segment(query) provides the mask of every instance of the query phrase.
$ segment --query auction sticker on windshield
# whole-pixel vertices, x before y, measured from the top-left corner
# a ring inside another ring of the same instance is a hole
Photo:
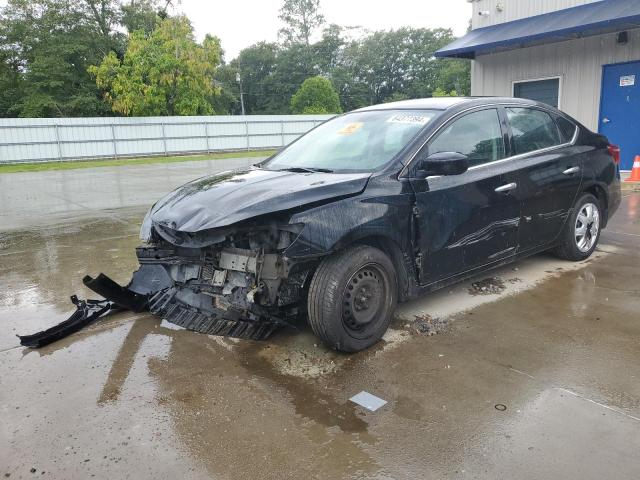
[[[361,122],[354,122],[356,123],[352,123],[348,124],[340,130],[337,133],[341,135],[351,135],[355,133],[362,128],[364,124]]]
[[[428,123],[431,117],[421,115],[405,114],[396,114],[387,120],[388,123],[393,123],[425,125]]]

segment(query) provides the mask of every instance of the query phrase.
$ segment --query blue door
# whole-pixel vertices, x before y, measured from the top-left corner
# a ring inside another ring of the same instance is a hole
[[[611,143],[617,145],[621,148],[621,170],[631,170],[634,157],[640,154],[640,61],[603,66],[602,92],[599,125],[599,132],[607,136]]]

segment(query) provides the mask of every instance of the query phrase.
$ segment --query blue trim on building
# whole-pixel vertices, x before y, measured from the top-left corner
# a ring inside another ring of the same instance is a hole
[[[435,53],[435,57],[475,58],[476,55],[556,42],[618,31],[640,28],[640,0],[603,0],[598,2],[588,4],[473,30]]]

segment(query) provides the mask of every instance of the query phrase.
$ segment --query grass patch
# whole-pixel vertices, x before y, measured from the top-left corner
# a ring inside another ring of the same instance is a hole
[[[226,152],[186,156],[150,157],[125,158],[96,160],[62,161],[48,162],[41,162],[0,165],[0,174],[5,173],[77,169],[86,168],[118,166],[186,162],[190,161],[211,160],[253,157],[267,157],[275,153],[277,150],[257,150],[251,151]]]

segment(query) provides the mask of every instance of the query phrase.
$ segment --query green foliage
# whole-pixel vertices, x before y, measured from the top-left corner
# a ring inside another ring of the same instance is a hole
[[[361,30],[326,24],[319,8],[320,0],[284,0],[279,16],[284,23],[280,44],[261,42],[242,50],[237,58],[224,64],[220,42],[210,36],[198,45],[187,19],[168,15],[167,8],[173,0],[8,0],[5,7],[0,7],[0,116],[98,116],[116,113],[126,115],[154,115],[224,113],[240,113],[240,85],[236,78],[239,72],[247,114],[282,114],[291,112],[293,97],[306,79],[318,76],[328,79],[339,98],[339,108],[345,111],[376,103],[454,93],[468,95],[470,91],[470,61],[434,58],[434,52],[454,39],[450,30],[405,28],[363,34]],[[312,42],[321,27],[322,31],[319,41]]]
[[[387,103],[401,101],[409,99],[409,97],[406,93],[398,92],[394,92],[393,94],[388,97],[384,100],[384,103]]]
[[[22,78],[19,71],[19,62],[16,58],[12,58],[8,52],[0,51],[0,117],[10,116],[16,99],[20,96],[23,89],[22,82]]]
[[[155,21],[155,0],[127,0],[125,5],[118,0],[9,0],[4,8],[0,9],[0,86],[0,116],[45,117],[72,116],[97,116],[109,114],[110,110],[87,70],[90,65],[97,64],[111,51],[121,57],[126,47],[126,35],[122,32],[126,28],[144,28],[141,18],[145,17],[147,23]]]
[[[368,89],[368,101],[372,104],[383,102],[388,98],[398,93],[404,94],[409,98],[429,97],[440,82],[440,76],[443,69],[443,61],[434,57],[434,52],[455,39],[449,29],[424,29],[402,28],[397,30],[376,32],[351,47],[345,54],[352,58],[349,63],[353,65],[352,78],[367,85]]]
[[[462,96],[469,96],[471,90],[470,61],[466,60],[452,59],[440,59],[440,68],[437,83],[438,87],[446,91],[453,91],[457,92]]]
[[[95,0],[75,2],[60,0],[10,0],[0,13],[0,49],[3,53],[3,66],[0,70],[0,83],[9,85],[9,97],[2,102],[0,116],[45,117],[87,115],[102,115],[107,111],[96,87],[85,70],[90,63],[98,60],[109,50],[117,47],[120,35],[108,28],[116,19],[115,3],[105,0],[97,10]]]
[[[342,110],[346,111],[373,104],[412,98],[431,97],[438,88],[447,93],[454,91],[467,96],[470,90],[469,62],[464,60],[438,59],[434,57],[434,52],[454,39],[452,32],[446,29],[425,29],[403,28],[396,30],[374,32],[359,38],[350,38],[351,30],[335,25],[327,25],[319,41],[308,46],[303,41],[282,46],[270,45],[267,68],[246,52],[262,51],[264,44],[257,44],[241,52],[238,63],[235,59],[230,65],[242,69],[243,89],[248,113],[289,113],[290,99],[300,85],[307,78],[319,75],[329,79],[338,93]],[[235,83],[221,82],[224,91],[240,92]],[[253,76],[250,72],[260,72]]]
[[[317,76],[306,79],[302,84],[300,88],[293,96],[291,100],[291,109],[293,113],[308,114],[318,114],[341,113],[340,101],[337,93],[328,79]]]
[[[219,40],[208,35],[200,46],[195,40],[192,27],[187,17],[173,17],[159,22],[155,30],[148,37],[141,29],[131,34],[123,60],[118,59],[114,53],[110,52],[99,66],[93,66],[88,69],[95,78],[97,86],[105,92],[105,98],[115,112],[125,115],[141,116],[162,115],[197,115],[214,113],[210,99],[218,92],[212,81],[216,66],[220,63],[221,51]]]
[[[455,89],[448,92],[442,88],[441,87],[437,87],[432,93],[432,97],[455,97],[459,95]]]
[[[278,47],[275,43],[261,42],[241,51],[237,59],[232,62],[232,65],[240,75],[244,97],[245,109],[248,114],[256,112],[264,112],[269,111],[274,91],[274,84],[272,78],[277,66]],[[239,91],[240,85],[236,82]]]
[[[122,16],[121,22],[128,32],[133,32],[137,30],[141,30],[148,34],[152,32],[156,26],[159,19],[157,2],[154,0],[138,0],[121,6]]]
[[[269,95],[268,100],[268,113],[289,113],[290,101],[292,96],[300,86],[306,79],[319,73],[316,67],[316,58],[312,49],[303,44],[296,44],[286,48],[279,49],[277,57],[277,63],[273,74],[268,80]]]
[[[216,93],[209,98],[214,110],[217,114],[226,115],[235,114],[240,111],[239,88],[237,87],[236,78],[237,69],[229,65],[221,65],[216,71],[214,75],[214,84],[216,87]]]
[[[319,10],[319,0],[284,0],[284,4],[280,10],[279,18],[285,23],[285,27],[280,30],[280,34],[286,45],[301,43],[308,47],[310,44],[310,38],[314,30],[319,27],[324,23],[324,17]]]

